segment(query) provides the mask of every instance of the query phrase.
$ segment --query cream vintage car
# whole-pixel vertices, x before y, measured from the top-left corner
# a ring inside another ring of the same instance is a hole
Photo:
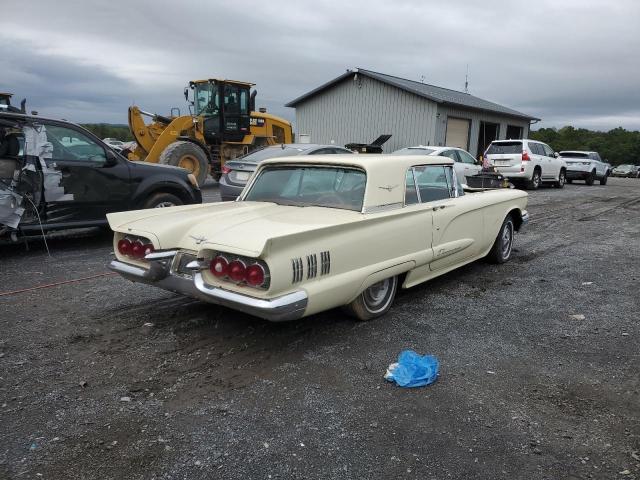
[[[514,235],[528,220],[526,192],[504,189],[462,192],[450,158],[427,156],[358,155],[323,155],[274,159],[263,162],[237,201],[108,214],[108,221],[114,232],[115,257],[108,267],[126,278],[275,321],[297,319],[343,305],[356,319],[367,320],[388,312],[399,286],[409,288],[485,256],[500,264],[511,257]]]

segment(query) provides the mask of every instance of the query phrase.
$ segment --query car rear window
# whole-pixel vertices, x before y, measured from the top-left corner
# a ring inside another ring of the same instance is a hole
[[[590,158],[589,155],[590,154],[578,152],[560,152],[560,155],[565,158]]]
[[[434,149],[424,148],[407,147],[393,152],[393,155],[428,155],[432,154],[435,150]]]
[[[237,158],[245,162],[251,162],[258,163],[264,160],[274,158],[293,156],[304,154],[305,150],[296,148],[287,148],[289,147],[282,148],[278,146],[274,148],[269,147],[249,153],[250,154]]]
[[[512,142],[506,142],[492,143],[489,147],[486,153],[487,155],[492,154],[521,154],[523,149],[522,142],[520,141],[514,141]]]
[[[248,192],[244,196],[244,201],[252,201],[273,202],[281,205],[306,206],[316,206],[360,211],[362,208],[366,183],[366,175],[364,171],[346,167],[293,165],[289,166],[273,165],[262,169]]]

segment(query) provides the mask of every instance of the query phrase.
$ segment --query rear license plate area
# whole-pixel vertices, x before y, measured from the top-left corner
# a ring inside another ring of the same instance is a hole
[[[197,260],[197,256],[192,254],[186,253],[178,253],[172,264],[171,273],[189,279],[193,278],[193,274],[192,270],[185,268],[191,262]]]
[[[246,183],[250,177],[251,173],[252,172],[237,171],[233,173],[233,178],[230,179],[233,181],[239,183]]]

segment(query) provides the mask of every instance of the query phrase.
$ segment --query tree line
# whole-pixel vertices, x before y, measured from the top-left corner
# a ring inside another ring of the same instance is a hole
[[[544,128],[530,132],[530,138],[549,144],[555,151],[572,150],[578,150],[597,151],[603,160],[609,161],[612,165],[629,164],[640,164],[640,131],[629,131],[620,127],[604,132],[566,126],[559,129],[551,128]]]
[[[122,141],[133,141],[134,139],[127,125],[123,125],[102,123],[96,124],[82,124],[81,126],[87,129],[100,138],[115,138]]]

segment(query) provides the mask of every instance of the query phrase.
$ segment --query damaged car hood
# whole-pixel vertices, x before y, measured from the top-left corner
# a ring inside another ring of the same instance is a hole
[[[359,212],[318,207],[308,207],[286,206],[263,202],[225,202],[225,203],[166,208],[162,209],[124,212],[108,214],[107,218],[112,229],[119,232],[145,236],[156,242],[159,249],[178,248],[197,251],[204,247],[213,248],[219,247],[226,252],[256,256],[262,253],[270,239],[301,233],[357,221],[363,217]]]

